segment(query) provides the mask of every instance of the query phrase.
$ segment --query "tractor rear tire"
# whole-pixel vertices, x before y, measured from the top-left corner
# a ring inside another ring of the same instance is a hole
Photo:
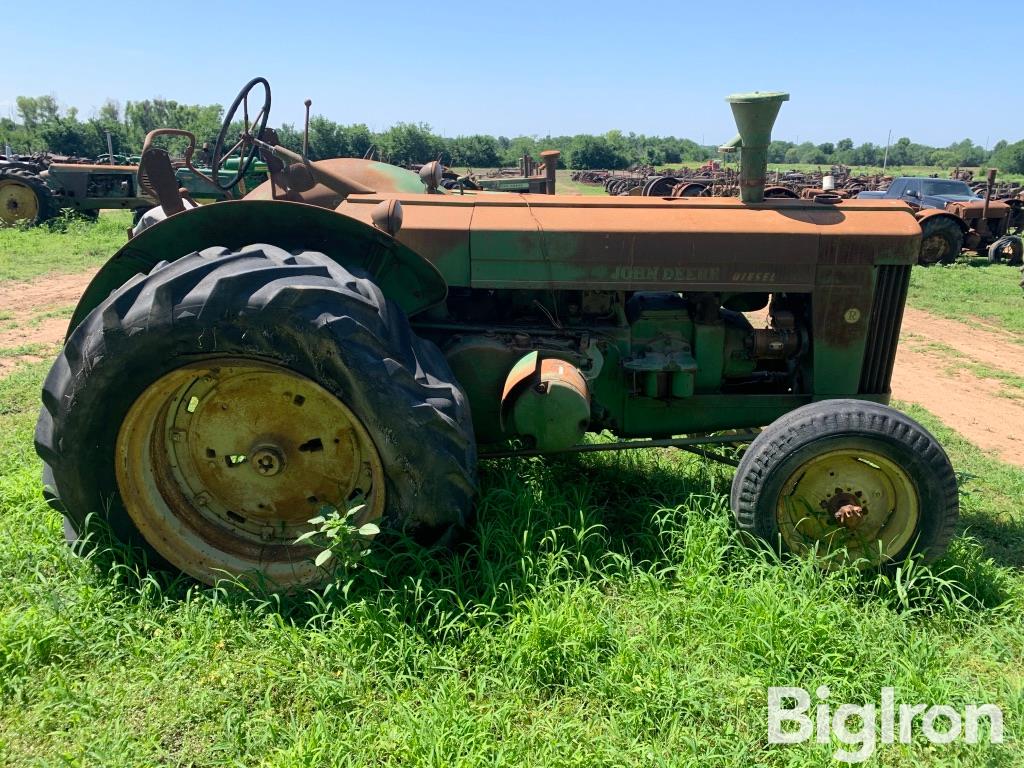
[[[926,219],[922,224],[922,237],[921,248],[918,263],[923,266],[930,266],[937,263],[948,264],[953,263],[963,250],[964,238],[963,231],[955,220],[946,216]]]
[[[28,170],[9,167],[0,168],[0,226],[35,226],[55,216],[60,210],[52,191],[40,176]]]
[[[959,514],[957,480],[949,459],[935,438],[917,422],[893,408],[868,401],[843,399],[822,401],[798,408],[775,421],[755,438],[741,460],[731,488],[731,504],[738,527],[769,543],[777,552],[802,555],[816,549],[819,554],[838,552],[838,556],[863,566],[884,567],[902,562],[915,553],[930,563],[945,552],[954,533]]]
[[[90,519],[106,519],[100,529],[124,545],[141,550],[151,565],[182,571],[209,585],[229,574],[287,590],[318,585],[327,575],[312,562],[316,549],[294,543],[315,515],[364,504],[358,523],[376,522],[385,534],[402,530],[427,545],[449,543],[470,521],[476,486],[476,448],[467,400],[438,347],[414,335],[404,313],[366,276],[350,272],[319,252],[291,253],[270,245],[252,245],[235,252],[213,247],[158,266],[117,289],[74,330],[46,379],[35,440],[51,505],[62,511],[74,535],[82,536]]]

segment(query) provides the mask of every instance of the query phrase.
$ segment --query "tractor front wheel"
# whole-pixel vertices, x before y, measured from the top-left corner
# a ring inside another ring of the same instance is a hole
[[[956,476],[944,451],[932,435],[912,419],[890,407],[860,400],[828,400],[801,407],[774,422],[751,443],[739,466],[732,486],[731,505],[739,527],[766,541],[778,551],[802,555],[815,551],[830,563],[853,562],[862,567],[879,567],[902,562],[917,552],[928,562],[944,554],[952,537],[959,513]]]
[[[312,562],[318,551],[307,542],[295,544],[315,516],[360,507],[355,523],[375,522],[385,531],[403,530],[428,543],[444,541],[468,522],[475,489],[476,452],[468,404],[438,348],[413,334],[404,314],[368,277],[351,273],[318,252],[289,253],[271,246],[253,245],[235,252],[215,247],[157,267],[116,291],[75,329],[47,379],[35,441],[52,499],[76,534],[84,533],[90,514],[107,519],[109,531],[122,542],[143,549],[152,563],[182,571],[209,585],[226,575],[258,580],[285,590],[317,585],[327,575]]]
[[[947,216],[925,219],[922,225],[922,239],[919,260],[919,264],[923,266],[929,266],[939,263],[947,264],[953,263],[962,251],[964,242],[964,235],[958,223],[953,219]]]

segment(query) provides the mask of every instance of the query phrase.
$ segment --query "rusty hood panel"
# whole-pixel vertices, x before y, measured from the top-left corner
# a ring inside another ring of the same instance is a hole
[[[964,219],[974,219],[981,218],[985,210],[984,200],[965,202],[957,201],[946,204],[946,210]],[[993,219],[1007,217],[1010,213],[1010,207],[1005,203],[993,200],[989,202],[986,218]]]
[[[352,195],[336,210],[367,222],[373,207],[381,200],[396,196],[403,204],[404,224],[397,238],[435,264],[451,284],[484,288],[530,288],[664,290],[681,287],[723,291],[811,290],[819,265],[911,264],[916,260],[921,230],[907,206],[896,200],[848,200],[830,206],[801,200],[778,200],[749,205],[733,199],[534,196],[508,194],[489,196],[421,195]]]
[[[419,194],[425,189],[417,174],[406,169],[380,162],[356,158],[335,158],[312,162],[313,166],[344,176],[380,194]],[[301,202],[331,209],[337,208],[343,197],[325,185],[317,184],[307,191],[295,194],[287,199],[294,202]],[[256,200],[269,200],[273,198],[271,181],[267,180],[246,194],[245,199]]]

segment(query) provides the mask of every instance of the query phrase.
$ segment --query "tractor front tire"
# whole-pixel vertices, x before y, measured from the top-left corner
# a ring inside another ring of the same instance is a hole
[[[931,563],[946,551],[955,529],[959,512],[956,475],[945,453],[934,437],[917,422],[893,408],[867,401],[843,399],[821,401],[797,409],[773,422],[753,441],[740,462],[731,490],[731,504],[738,527],[769,543],[777,552],[803,555],[810,552],[830,556],[828,562],[853,562],[862,567],[884,567],[901,563],[915,553]]]
[[[74,330],[46,380],[35,439],[51,504],[62,511],[74,535],[82,535],[89,519],[106,519],[105,530],[122,543],[142,550],[151,564],[182,571],[209,585],[224,576],[237,576],[287,590],[318,585],[327,573],[312,563],[319,549],[297,541],[315,516],[356,509],[354,524],[375,523],[385,532],[404,531],[426,544],[447,543],[469,522],[476,486],[476,451],[468,403],[437,346],[414,335],[403,312],[367,276],[351,273],[324,255],[254,244],[235,252],[213,247],[161,265],[118,288]]]
[[[55,216],[60,209],[51,190],[40,176],[28,170],[3,166],[0,170],[0,226],[35,226]]]
[[[953,263],[962,251],[964,242],[964,234],[958,223],[947,216],[925,219],[922,225],[922,240],[918,263],[923,266],[929,266],[939,263],[946,264]]]

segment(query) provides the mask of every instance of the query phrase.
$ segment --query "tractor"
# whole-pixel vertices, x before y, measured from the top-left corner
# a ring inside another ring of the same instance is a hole
[[[328,576],[309,535],[324,515],[352,514],[355,524],[441,547],[471,533],[479,461],[595,451],[677,447],[737,467],[729,499],[737,527],[781,553],[886,570],[914,556],[930,562],[946,551],[958,519],[957,479],[943,448],[924,427],[886,404],[910,274],[920,247],[921,229],[905,202],[838,199],[763,199],[767,146],[785,93],[757,92],[727,98],[739,128],[740,198],[581,197],[443,190],[437,164],[415,173],[364,158],[316,160],[282,147],[268,122],[272,96],[266,79],[256,77],[233,100],[213,149],[212,178],[220,188],[233,189],[257,157],[267,164],[270,179],[242,198],[193,208],[184,204],[167,152],[149,146],[140,164],[161,205],[98,272],[73,312],[64,346],[45,381],[35,438],[47,499],[64,515],[66,536],[75,541],[101,525],[106,534],[145,553],[151,566],[182,572],[210,585],[228,574],[286,591],[316,587]]]
[[[997,170],[990,168],[984,193],[980,196],[963,180],[926,177],[897,177],[885,191],[865,191],[858,194],[858,199],[902,199],[914,209],[922,228],[922,248],[918,262],[923,266],[953,263],[964,249],[970,249],[996,263],[1004,260],[1011,265],[1024,264],[1024,242],[1019,234],[1022,222],[1021,209],[1024,202],[1018,199],[992,200]]]
[[[51,162],[43,156],[31,162],[0,160],[0,226],[30,226],[40,224],[54,217],[62,210],[71,210],[93,218],[103,209],[132,210],[138,220],[142,212],[154,207],[155,199],[144,178],[138,176],[138,165],[103,162]],[[208,170],[197,169],[188,162],[179,160],[174,163],[179,186],[187,190],[189,195],[199,199],[226,200],[230,193],[213,185]],[[244,195],[245,184],[255,187],[267,177],[262,163],[254,162],[239,185]],[[158,129],[147,134],[145,147],[162,134],[179,136],[181,131]],[[227,166],[220,173],[231,177],[235,170]],[[194,148],[195,141],[193,136],[189,156]],[[108,161],[118,159],[107,156]]]

